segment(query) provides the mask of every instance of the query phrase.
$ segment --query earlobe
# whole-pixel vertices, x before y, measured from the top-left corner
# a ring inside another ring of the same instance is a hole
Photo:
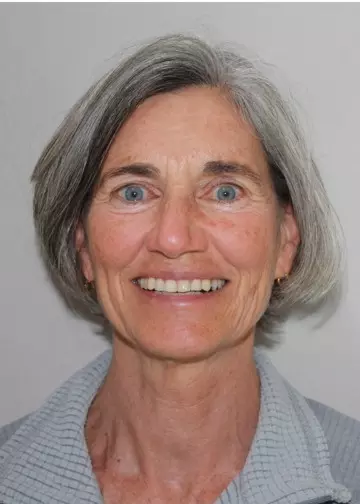
[[[83,275],[88,283],[94,280],[93,270],[90,256],[88,248],[86,241],[85,232],[84,228],[82,224],[78,224],[75,235],[75,244],[78,255],[81,268]]]

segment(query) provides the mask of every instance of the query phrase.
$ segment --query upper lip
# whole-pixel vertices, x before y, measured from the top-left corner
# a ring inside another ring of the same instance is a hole
[[[137,275],[134,280],[141,278],[159,278],[165,280],[191,280],[198,279],[202,280],[209,279],[222,279],[227,280],[223,275],[219,274],[209,273],[205,273],[197,271],[169,271],[159,270],[155,272],[148,272]]]

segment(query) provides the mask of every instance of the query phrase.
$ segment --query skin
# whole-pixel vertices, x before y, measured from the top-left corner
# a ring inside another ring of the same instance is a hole
[[[113,326],[113,358],[108,374],[89,411],[85,434],[95,473],[106,504],[134,502],[169,503],[212,503],[244,465],[255,433],[259,410],[259,380],[253,359],[254,329],[267,307],[274,280],[290,272],[299,241],[299,234],[291,208],[280,208],[273,190],[266,158],[256,134],[220,90],[207,88],[192,88],[151,97],[137,109],[118,133],[107,155],[85,225],[78,228],[77,241],[84,277],[94,284],[105,314]],[[212,294],[191,296],[150,295],[131,281],[139,277],[228,279],[225,288]],[[154,174],[124,173],[121,169],[135,163],[152,164]],[[212,161],[245,167],[238,171],[230,170],[203,173]],[[140,186],[141,200],[134,203],[125,200],[124,185]],[[219,188],[224,185],[234,187],[234,199],[219,202]]]

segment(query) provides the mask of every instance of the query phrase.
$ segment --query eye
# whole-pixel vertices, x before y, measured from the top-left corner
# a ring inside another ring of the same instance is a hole
[[[216,198],[221,201],[232,201],[236,199],[238,193],[238,189],[235,186],[226,184],[218,187],[215,192]]]
[[[146,196],[146,192],[144,188],[142,186],[136,185],[129,185],[119,190],[119,193],[124,200],[130,202],[136,202],[144,200]]]

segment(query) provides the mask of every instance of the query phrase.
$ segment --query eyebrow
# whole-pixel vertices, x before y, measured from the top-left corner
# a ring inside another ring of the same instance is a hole
[[[110,169],[105,173],[104,173],[99,182],[99,187],[101,187],[107,183],[110,180],[117,177],[125,175],[132,175],[155,179],[160,179],[161,173],[159,169],[152,164],[144,163],[134,163],[134,164],[117,167]]]
[[[263,184],[262,180],[259,174],[256,172],[249,166],[245,164],[240,164],[236,162],[212,161],[206,163],[203,172],[204,175],[217,176],[228,174],[232,175],[245,177],[253,181],[257,185],[262,186]]]
[[[206,163],[202,172],[202,175],[209,176],[220,176],[228,174],[232,175],[245,177],[249,179],[257,185],[261,187],[263,184],[260,175],[249,166],[245,164],[240,164],[236,162],[227,162],[218,160],[216,161],[210,161]],[[99,182],[99,187],[101,187],[110,180],[117,177],[125,175],[133,175],[158,180],[161,178],[161,171],[154,165],[146,163],[135,163],[132,164],[113,168],[104,173]]]

